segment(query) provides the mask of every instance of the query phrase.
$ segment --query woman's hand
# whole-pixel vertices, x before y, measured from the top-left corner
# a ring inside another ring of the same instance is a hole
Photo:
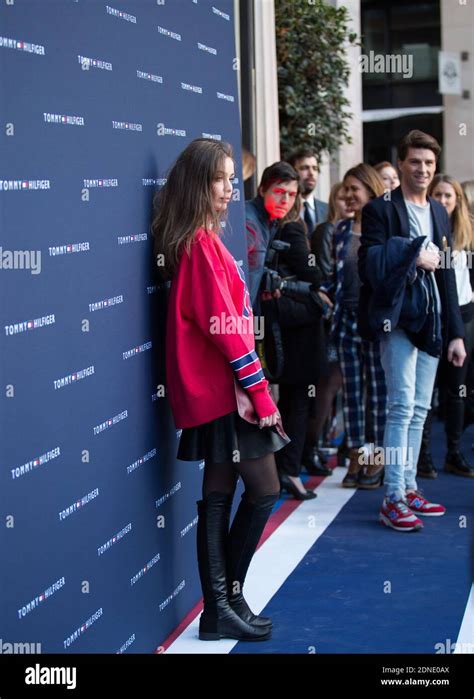
[[[328,297],[326,293],[322,291],[318,291],[318,295],[319,295],[322,301],[328,305],[330,309],[333,309],[333,305],[334,305],[330,298]]]
[[[277,410],[271,415],[263,418],[259,420],[259,428],[267,427],[276,425],[278,420],[281,416],[278,410]]]

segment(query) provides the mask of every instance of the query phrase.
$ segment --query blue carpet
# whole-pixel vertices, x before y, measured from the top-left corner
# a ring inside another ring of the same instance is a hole
[[[274,619],[273,639],[260,643],[238,643],[232,652],[257,654],[284,653],[435,653],[436,643],[456,642],[472,582],[474,480],[446,474],[441,470],[445,452],[443,424],[433,421],[432,449],[439,476],[437,480],[420,479],[418,485],[428,499],[445,505],[448,511],[443,517],[423,518],[424,528],[421,532],[401,534],[384,527],[377,521],[383,490],[358,491],[303,559],[263,611]],[[463,438],[463,451],[470,461],[474,460],[474,427],[469,427]],[[467,527],[461,527],[462,517],[467,519]]]

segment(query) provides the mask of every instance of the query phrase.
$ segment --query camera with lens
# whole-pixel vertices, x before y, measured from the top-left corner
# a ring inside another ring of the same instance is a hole
[[[297,301],[304,301],[310,298],[318,305],[324,318],[327,319],[331,314],[331,310],[327,304],[323,303],[314,285],[308,282],[298,280],[295,275],[283,276],[277,271],[278,263],[278,254],[281,252],[287,252],[290,248],[292,244],[278,240],[273,240],[267,251],[260,290],[274,294],[276,290],[280,291],[282,295],[292,298]]]

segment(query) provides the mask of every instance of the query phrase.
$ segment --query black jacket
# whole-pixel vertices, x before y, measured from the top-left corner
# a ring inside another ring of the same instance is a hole
[[[358,317],[359,331],[362,337],[372,340],[376,339],[369,318],[369,308],[373,307],[371,301],[374,290],[370,283],[369,266],[370,262],[368,252],[372,246],[384,246],[392,236],[410,237],[408,214],[401,188],[401,186],[391,192],[390,201],[384,195],[372,200],[362,209],[362,231],[358,265],[362,286],[360,296]],[[464,338],[464,328],[459,308],[454,269],[449,268],[440,268],[434,273],[441,301],[442,339],[444,348],[453,338]],[[445,208],[429,196],[433,226],[433,241],[440,250],[452,249],[452,243],[449,220]],[[415,333],[410,338],[415,346],[422,348],[424,339]],[[387,274],[391,271],[386,269]]]
[[[393,329],[398,327],[404,330],[414,345],[420,349],[435,357],[440,357],[442,350],[442,337],[438,310],[435,298],[434,281],[431,274],[420,268],[416,269],[416,259],[427,236],[421,236],[413,240],[398,236],[391,236],[384,245],[371,246],[367,252],[367,278],[373,291],[370,298],[368,313],[370,328],[376,335],[377,339],[381,339]]]
[[[317,225],[311,239],[311,251],[315,255],[323,276],[323,282],[327,281],[332,277],[334,265],[333,250],[333,239],[336,226],[328,221],[326,221]]]
[[[278,383],[298,385],[316,384],[320,375],[326,373],[326,343],[322,315],[315,313],[313,322],[299,327],[281,329],[282,335],[284,359],[284,369]],[[291,244],[289,251],[279,254],[278,270],[282,276],[295,275],[299,280],[312,283],[317,289],[321,285],[322,276],[319,267],[309,264],[310,251],[304,225],[298,221],[285,224],[281,229],[278,236],[280,240]]]

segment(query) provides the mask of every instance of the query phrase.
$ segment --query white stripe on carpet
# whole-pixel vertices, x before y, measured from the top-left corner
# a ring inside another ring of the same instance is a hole
[[[454,654],[465,653],[474,654],[474,585],[473,583],[467,603],[463,619],[459,633]]]

